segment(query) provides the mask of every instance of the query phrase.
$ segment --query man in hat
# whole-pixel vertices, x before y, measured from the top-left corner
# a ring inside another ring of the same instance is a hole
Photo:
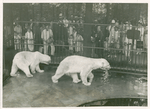
[[[63,14],[61,12],[59,15],[59,22],[62,23],[63,21]]]
[[[114,39],[115,31],[115,20],[112,20],[111,24],[108,28],[110,34],[109,35],[108,43],[108,47],[110,47],[112,43],[113,44],[114,43]]]
[[[67,29],[69,22],[66,18],[65,15],[63,19],[64,27],[66,27]]]

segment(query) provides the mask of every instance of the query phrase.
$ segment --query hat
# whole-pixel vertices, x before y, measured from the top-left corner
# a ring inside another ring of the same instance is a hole
[[[111,23],[115,23],[115,20],[112,20]]]
[[[43,16],[42,21],[46,22],[46,18],[44,17]]]
[[[142,24],[142,22],[140,21],[138,21],[138,24]]]
[[[59,15],[59,17],[62,17],[63,16],[61,12]]]

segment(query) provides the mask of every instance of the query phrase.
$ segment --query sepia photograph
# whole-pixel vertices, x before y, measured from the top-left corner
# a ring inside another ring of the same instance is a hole
[[[15,2],[3,2],[2,5],[2,36],[2,64],[3,62],[2,71],[2,108],[29,108],[64,107],[113,107],[117,106],[126,107],[148,107],[148,28],[148,2],[143,3],[105,2],[98,1],[96,2],[58,2],[56,3],[48,1],[45,3],[32,1],[27,3]]]

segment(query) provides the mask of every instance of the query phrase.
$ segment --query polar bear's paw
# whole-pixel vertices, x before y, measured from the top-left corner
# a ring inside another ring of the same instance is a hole
[[[77,79],[79,80],[73,80],[74,83],[78,83],[82,80]]]
[[[84,85],[89,86],[92,84],[89,82],[86,83],[83,83]]]
[[[40,73],[44,73],[44,70],[39,70],[41,71],[37,71]]]
[[[56,77],[52,76],[52,82],[54,83],[58,83],[58,80],[54,78]]]
[[[28,74],[25,76],[29,77],[33,77],[33,75],[32,74]]]
[[[12,76],[19,76],[19,74],[9,74]]]
[[[36,72],[35,70],[31,70],[31,71],[34,75]]]

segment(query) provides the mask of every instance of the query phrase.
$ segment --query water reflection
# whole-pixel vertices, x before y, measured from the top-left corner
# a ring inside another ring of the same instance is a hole
[[[107,90],[108,90],[112,93],[113,92],[120,93],[124,93],[122,94],[126,93],[128,95],[136,95],[147,96],[147,77],[142,76],[142,77],[140,76],[127,74],[115,73],[110,73],[109,76],[104,73],[99,74],[95,73],[94,72],[95,77],[94,80],[95,84],[98,83],[102,86]]]

